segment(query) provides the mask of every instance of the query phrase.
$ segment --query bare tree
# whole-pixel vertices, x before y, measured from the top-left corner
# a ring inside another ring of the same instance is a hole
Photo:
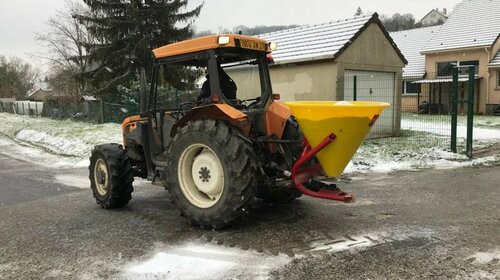
[[[28,90],[32,89],[34,84],[39,76],[39,71],[35,69],[28,63],[17,57],[12,57],[8,59],[4,56],[0,56],[0,97],[11,97],[21,99],[25,97]]]
[[[85,27],[76,19],[71,15],[78,14],[83,14],[87,12],[85,8],[78,3],[68,1],[66,10],[57,12],[55,16],[48,19],[47,24],[50,28],[50,32],[45,34],[38,34],[36,38],[40,45],[46,49],[47,53],[38,55],[38,57],[49,61],[51,73],[49,79],[55,90],[61,89],[63,95],[81,95],[87,88],[87,80],[85,75],[89,67],[89,62],[87,58],[87,54],[86,47],[94,42],[94,38],[89,33]]]

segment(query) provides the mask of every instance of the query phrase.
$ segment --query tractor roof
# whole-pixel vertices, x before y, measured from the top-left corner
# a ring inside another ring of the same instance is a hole
[[[240,48],[261,51],[268,53],[272,51],[267,41],[256,37],[234,34],[224,34],[222,35],[213,35],[192,39],[171,44],[160,47],[153,50],[154,55],[156,59],[191,53],[212,49],[225,48]]]

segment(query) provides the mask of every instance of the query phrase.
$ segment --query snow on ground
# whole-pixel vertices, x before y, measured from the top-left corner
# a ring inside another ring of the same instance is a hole
[[[383,173],[388,173],[401,170],[414,171],[421,169],[428,168],[448,169],[472,166],[487,166],[497,164],[500,160],[500,155],[493,155],[477,158],[471,160],[466,156],[462,154],[457,154],[447,151],[447,147],[434,147],[430,144],[421,146],[414,143],[407,143],[402,139],[392,141],[388,141],[383,139],[371,139],[366,141],[359,149],[344,171],[345,174],[354,173],[366,173],[370,172]]]
[[[121,143],[121,132],[120,125],[112,123],[102,124],[96,124],[66,120],[62,121],[45,118],[34,118],[27,116],[4,113],[0,113],[0,121],[2,125],[0,128],[0,133],[10,138],[22,143],[26,143],[40,147],[58,155],[82,158],[88,157],[93,146],[102,143]]]
[[[93,146],[102,143],[121,143],[122,139],[120,125],[112,123],[104,124],[94,124],[67,120],[61,121],[44,118],[35,118],[4,113],[0,113],[0,120],[3,124],[0,128],[0,134],[11,139],[1,139],[0,144],[5,152],[9,151],[10,155],[42,164],[42,165],[57,168],[70,168],[85,167],[89,165],[88,157]],[[428,141],[442,137],[448,139],[445,130],[450,127],[448,123],[422,119],[418,120],[405,115],[402,121],[403,136],[392,138],[369,139],[365,141],[346,168],[345,173],[370,172],[386,173],[399,170],[417,170],[423,168],[455,168],[478,165],[492,165],[500,161],[500,155],[494,155],[470,160],[462,154],[451,153],[445,141]],[[491,128],[474,128],[474,148],[488,148],[500,141],[500,129],[496,125],[496,117],[483,117],[481,122],[492,124]],[[459,146],[464,147],[465,126],[458,126]],[[404,134],[406,130],[411,130],[411,134]],[[60,181],[65,181],[65,177],[60,177]],[[15,142],[22,145],[10,145]],[[433,136],[428,138],[432,132]]]
[[[450,136],[451,134],[450,123],[433,122],[430,126],[429,122],[421,120],[415,120],[401,119],[401,128],[414,131],[419,131],[431,133],[446,136]],[[490,139],[500,140],[500,129],[494,129],[475,127],[473,130],[473,139],[483,140]],[[467,134],[467,125],[457,125],[457,137],[465,138]]]
[[[484,252],[477,252],[469,257],[468,260],[475,263],[485,264],[491,262],[499,262],[500,260],[500,249],[496,249],[496,250]]]
[[[163,248],[157,248],[151,257],[145,260],[132,263],[125,266],[123,270],[122,279],[224,279],[268,279],[268,274],[270,271],[284,266],[290,262],[292,258],[281,254],[277,256],[268,255],[249,250],[245,251],[241,249],[194,242],[190,242],[179,246]]]

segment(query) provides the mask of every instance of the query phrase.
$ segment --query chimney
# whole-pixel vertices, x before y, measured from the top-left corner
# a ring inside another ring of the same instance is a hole
[[[447,8],[443,8],[443,14],[446,15],[447,15]]]

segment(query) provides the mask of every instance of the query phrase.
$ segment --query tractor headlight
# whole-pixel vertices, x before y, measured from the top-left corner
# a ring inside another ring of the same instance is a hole
[[[271,51],[274,51],[278,49],[278,47],[277,43],[273,42],[270,42],[269,45],[269,49],[270,47]]]
[[[230,37],[228,36],[222,36],[218,37],[218,44],[221,45],[225,45],[230,43]]]

